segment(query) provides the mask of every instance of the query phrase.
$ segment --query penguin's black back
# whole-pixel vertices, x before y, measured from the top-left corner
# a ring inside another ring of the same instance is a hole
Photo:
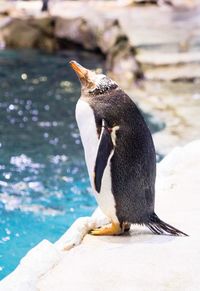
[[[112,194],[113,193],[116,204],[116,213],[120,222],[141,223],[148,223],[151,215],[154,213],[154,206],[156,166],[156,158],[154,146],[151,134],[142,115],[133,101],[120,89],[116,89],[107,94],[102,94],[92,97],[88,101],[94,112],[97,129],[99,135],[101,131],[102,119],[104,119],[109,127],[119,126],[120,127],[116,134],[116,145],[115,150],[110,162],[111,162]]]

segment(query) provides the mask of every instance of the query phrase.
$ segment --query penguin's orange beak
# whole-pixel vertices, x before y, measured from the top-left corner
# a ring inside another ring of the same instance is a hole
[[[69,63],[72,68],[77,74],[80,78],[85,78],[88,72],[88,70],[75,61],[71,60],[73,61],[70,61]]]
[[[82,66],[78,63],[75,61],[73,60],[69,62],[69,63],[73,70],[75,71],[79,78],[82,85],[87,87],[90,88],[94,86],[95,86],[95,84],[92,79],[95,74],[95,73],[90,70],[87,69]]]

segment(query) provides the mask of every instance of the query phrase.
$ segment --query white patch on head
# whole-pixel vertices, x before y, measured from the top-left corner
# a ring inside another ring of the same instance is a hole
[[[91,89],[89,91],[90,93],[94,93],[94,95],[97,91],[95,90],[98,90],[98,93],[102,94],[110,88],[115,86],[116,87],[118,86],[117,83],[112,80],[105,75],[103,74],[98,74],[92,73],[94,74],[90,75],[90,80],[96,85]]]
[[[102,74],[97,74],[95,77],[94,83],[95,81],[96,86],[101,85],[99,84],[103,83],[103,79],[107,78],[106,75]]]
[[[117,83],[115,82],[111,79],[106,76],[107,75],[101,74],[100,74],[96,75],[96,77],[95,82],[97,86],[106,86],[108,85],[108,81],[110,85],[115,84]]]

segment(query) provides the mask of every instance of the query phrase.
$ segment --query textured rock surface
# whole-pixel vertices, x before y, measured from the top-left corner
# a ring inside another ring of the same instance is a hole
[[[143,86],[138,87],[134,86],[132,89],[128,88],[127,89],[128,94],[137,102],[143,111],[151,113],[156,118],[157,122],[163,122],[164,128],[160,131],[156,132],[153,136],[157,151],[162,154],[167,154],[174,147],[178,145],[184,145],[194,139],[198,139],[200,136],[200,82],[183,82],[179,80],[178,82],[168,82],[148,81],[143,84]]]
[[[23,1],[19,1],[11,6],[5,5],[5,9],[1,8],[0,15],[6,17],[8,15],[13,18],[11,24],[7,25],[3,40],[8,47],[36,47],[51,51],[61,47],[68,48],[68,42],[71,42],[86,49],[93,50],[98,50],[105,54],[107,61],[107,68],[115,77],[128,83],[144,75],[147,80],[169,81],[170,80],[192,80],[200,77],[198,68],[199,64],[199,56],[198,52],[200,32],[200,9],[195,1],[186,1],[183,6],[179,7],[178,3],[174,6],[160,5],[136,6],[116,5],[116,2],[110,1],[107,3],[103,1],[98,1],[98,3],[89,2],[73,1],[54,3],[50,6],[50,15],[40,14],[40,2],[36,1],[31,1],[27,3]],[[191,3],[191,5],[186,5],[186,2]],[[0,28],[2,20],[0,18]],[[30,30],[30,34],[26,33]]]
[[[60,261],[61,257],[61,253],[47,240],[43,240],[42,242],[38,244],[35,248],[31,249],[27,254],[21,261],[18,267],[0,283],[0,291],[32,291],[36,290],[36,287],[39,277],[46,273],[50,269]]]
[[[52,53],[56,48],[56,42],[53,34],[54,26],[54,20],[51,18],[45,18],[33,19],[29,18],[22,19],[14,18],[10,23],[2,28],[2,35],[7,47],[14,48],[37,48],[45,50]]]
[[[39,48],[51,52],[60,48],[67,48],[72,45],[88,50],[97,50],[106,56],[107,70],[112,72],[115,76],[119,76],[125,72],[127,81],[134,81],[140,74],[140,69],[135,58],[135,52],[120,24],[118,20],[118,16],[116,17],[105,10],[98,9],[98,5],[90,5],[90,3],[76,2],[69,2],[52,5],[50,11],[50,15],[43,14],[39,14],[39,9],[38,2],[35,3],[35,7],[31,6],[32,2],[28,3],[19,2],[11,9],[6,13],[11,17],[9,23],[6,23],[5,19],[0,21],[0,25],[2,32],[0,35],[0,40],[6,47],[17,48]],[[7,5],[1,15],[5,14]]]
[[[129,235],[112,237],[98,237],[87,235],[79,246],[72,247],[79,244],[86,233],[92,228],[106,222],[106,219],[98,210],[92,218],[79,218],[60,240],[53,245],[48,242],[44,241],[30,251],[20,264],[17,269],[0,283],[0,290],[7,291],[17,290],[22,291],[45,291],[53,290],[58,291],[89,290],[149,291],[153,290],[166,291],[179,291],[198,290],[200,282],[200,271],[199,267],[200,253],[200,237],[199,196],[200,186],[199,182],[200,160],[200,140],[193,142],[182,148],[175,148],[158,166],[158,173],[156,187],[156,212],[162,219],[188,233],[189,237],[156,236],[152,234],[145,228],[133,226]],[[61,251],[65,245],[69,251]]]
[[[58,17],[56,20],[55,32],[55,36],[59,39],[63,39],[63,40],[70,41],[83,47],[86,49],[92,50],[96,50],[98,48],[97,43],[97,38],[94,32],[91,28],[89,24],[84,18],[78,17],[71,19],[67,19]]]

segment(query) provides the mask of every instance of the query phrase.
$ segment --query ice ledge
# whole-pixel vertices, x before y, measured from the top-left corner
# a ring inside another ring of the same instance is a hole
[[[199,174],[200,170],[200,139],[180,148],[174,149],[158,166],[158,171],[156,189],[156,201],[158,216],[189,234],[190,238],[182,237],[157,236],[151,234],[145,229],[133,227],[130,236],[110,237],[101,237],[85,236],[89,230],[107,222],[107,218],[98,210],[90,217],[79,218],[63,236],[54,244],[44,240],[28,252],[14,272],[0,282],[0,291],[53,291],[76,290],[87,291],[102,290],[106,291],[117,290],[130,291],[165,290],[198,290],[200,283],[200,271],[199,267],[200,255],[200,237],[198,236],[200,228],[200,194]],[[83,243],[79,247],[73,248],[80,244],[84,237]]]

